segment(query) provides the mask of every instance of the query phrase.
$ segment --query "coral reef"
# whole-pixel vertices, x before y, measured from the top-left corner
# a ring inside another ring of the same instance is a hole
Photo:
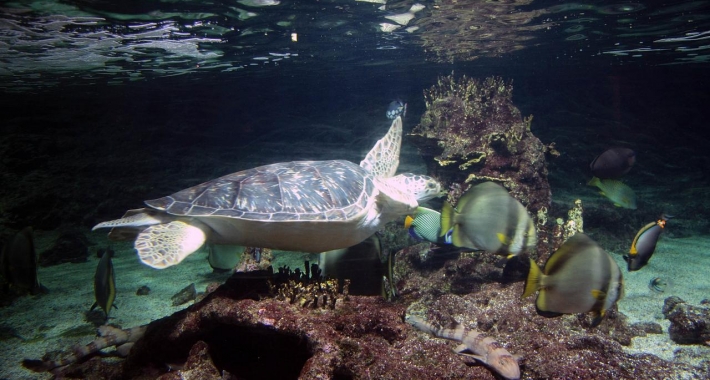
[[[427,162],[429,174],[449,186],[449,201],[454,203],[467,187],[483,181],[493,181],[501,184],[526,207],[535,219],[539,227],[547,221],[547,211],[550,206],[551,193],[547,178],[545,154],[548,149],[530,130],[532,117],[522,118],[520,111],[513,105],[512,98],[513,85],[497,77],[490,77],[483,80],[473,79],[465,76],[455,79],[453,75],[438,78],[438,83],[424,92],[426,111],[410,136]]]
[[[534,37],[532,32],[549,27],[546,23],[530,23],[533,19],[546,13],[546,10],[520,10],[521,6],[529,5],[533,0],[494,1],[480,0],[443,0],[436,2],[428,14],[419,18],[416,24],[421,30],[420,36],[425,50],[429,55],[428,59],[435,62],[471,61],[481,57],[493,57],[523,49]]]
[[[272,285],[270,289],[271,293],[276,295],[276,299],[282,301],[286,301],[292,304],[297,304],[302,307],[321,308],[327,308],[334,309],[338,299],[347,297],[349,282],[345,279],[341,294],[338,290],[338,281],[334,279],[323,279],[321,275],[321,271],[317,264],[310,264],[307,260],[305,263],[305,271],[303,274],[298,267],[292,272],[288,267],[279,269],[278,277],[287,280],[277,285]]]
[[[387,302],[378,297],[352,296],[338,298],[333,308],[303,306],[298,302],[277,299],[273,290],[290,282],[296,271],[237,273],[203,300],[186,309],[149,324],[142,338],[136,342],[125,361],[116,364],[95,357],[87,361],[70,365],[63,373],[86,378],[151,378],[172,379],[198,377],[202,379],[257,378],[302,379],[352,379],[367,378],[390,379],[458,379],[463,378],[494,379],[495,375],[486,367],[469,363],[452,350],[456,343],[443,341],[420,333],[404,322],[405,309],[426,316],[427,320],[445,326],[456,320],[464,325],[495,337],[506,350],[523,356],[521,363],[522,378],[588,379],[593,378],[633,379],[674,377],[681,372],[689,379],[703,379],[705,369],[665,361],[652,355],[632,355],[624,353],[621,345],[629,345],[632,336],[643,333],[644,327],[628,328],[625,317],[613,309],[598,328],[589,329],[590,319],[587,315],[546,318],[537,315],[533,303],[520,300],[523,283],[500,283],[502,269],[485,255],[479,254],[458,259],[452,254],[421,256],[429,244],[420,244],[398,253],[396,267],[402,296],[395,302]],[[441,284],[457,289],[457,294],[447,294]],[[305,281],[305,272],[298,277]]]
[[[463,255],[459,260],[454,253],[424,253],[430,244],[421,244],[397,253],[396,270],[401,297],[395,302],[387,302],[378,297],[353,296],[337,298],[334,306],[317,307],[288,299],[279,300],[280,286],[292,287],[292,281],[310,281],[319,275],[311,269],[297,275],[295,271],[236,273],[224,284],[190,307],[148,325],[142,338],[135,342],[125,361],[118,363],[95,357],[69,365],[57,374],[85,378],[151,378],[252,379],[346,379],[367,378],[390,379],[457,379],[461,378],[494,379],[495,375],[486,366],[472,365],[452,350],[455,345],[420,333],[404,322],[405,309],[426,316],[427,320],[445,327],[455,321],[495,337],[506,350],[523,356],[521,363],[522,378],[588,379],[593,378],[633,379],[674,377],[683,371],[689,379],[703,379],[705,369],[664,361],[652,355],[631,355],[624,353],[622,346],[630,344],[632,336],[656,332],[655,326],[628,326],[625,317],[612,308],[599,328],[589,329],[590,317],[585,315],[545,318],[538,315],[532,302],[520,300],[523,284],[504,282],[503,262],[491,260],[488,254]],[[454,288],[457,294],[445,294]]]
[[[259,270],[266,270],[270,267],[274,257],[271,249],[267,248],[249,247],[245,247],[239,262],[234,270],[237,272],[247,272]]]
[[[673,296],[665,299],[663,309],[663,314],[671,323],[668,331],[672,340],[681,344],[706,344],[710,345],[710,308],[706,307],[690,305],[679,297]]]

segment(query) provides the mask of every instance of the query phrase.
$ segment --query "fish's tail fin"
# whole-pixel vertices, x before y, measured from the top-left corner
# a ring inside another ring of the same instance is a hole
[[[405,219],[404,226],[405,229],[409,229],[411,226],[414,220],[415,219],[410,216],[411,215],[407,215]]]
[[[444,237],[449,231],[453,227],[454,215],[454,209],[448,201],[444,201],[441,213],[441,229],[439,233],[439,237]]]
[[[521,298],[525,298],[535,293],[539,289],[542,273],[540,269],[534,260],[530,258],[530,270],[525,283],[525,287],[524,292]]]
[[[592,186],[598,186],[601,182],[599,178],[595,176],[590,180],[588,181],[587,185]]]
[[[605,313],[603,312],[594,312],[592,321],[590,325],[590,328],[593,328],[598,326],[602,321]]]

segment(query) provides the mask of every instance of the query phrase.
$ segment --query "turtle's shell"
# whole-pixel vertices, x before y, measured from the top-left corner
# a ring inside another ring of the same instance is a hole
[[[343,160],[329,161],[298,161],[274,164],[258,167],[224,176],[178,192],[169,196],[144,202],[149,206],[172,215],[208,218],[212,216],[261,221],[345,221],[357,216],[366,207],[371,196],[375,194],[376,188],[371,175],[357,164]]]

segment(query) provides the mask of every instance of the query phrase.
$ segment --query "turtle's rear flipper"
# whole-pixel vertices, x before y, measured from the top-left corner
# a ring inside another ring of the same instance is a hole
[[[197,250],[204,244],[206,237],[205,232],[199,227],[180,221],[173,221],[169,223],[154,225],[145,229],[140,233],[135,241],[134,246],[138,253],[140,260],[145,264],[157,269],[163,269],[179,263],[186,257]]]
[[[122,218],[99,223],[92,228],[92,231],[102,228],[131,227],[138,227],[159,224],[165,222],[165,219],[160,217],[161,215],[153,210],[142,208],[140,209],[128,210]]]

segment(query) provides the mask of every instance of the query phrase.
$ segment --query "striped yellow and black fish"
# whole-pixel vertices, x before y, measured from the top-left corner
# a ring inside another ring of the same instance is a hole
[[[536,305],[538,314],[547,317],[554,317],[564,314],[594,312],[595,316],[592,323],[592,327],[598,326],[607,310],[623,297],[623,277],[620,269],[613,258],[586,235],[579,233],[574,235],[564,242],[561,247],[550,256],[542,272],[535,262],[531,258],[530,263],[531,267],[526,281],[523,299],[539,290]]]
[[[26,227],[20,231],[6,242],[0,255],[0,273],[9,286],[15,291],[22,294],[28,292],[33,295],[46,292],[46,288],[41,285],[38,278],[38,257],[34,246],[33,231],[32,227]]]
[[[655,250],[657,242],[661,233],[664,229],[667,221],[671,216],[663,214],[660,219],[655,222],[649,223],[640,229],[632,242],[630,250],[628,255],[624,255],[624,259],[628,265],[628,271],[635,271],[640,269],[648,263]]]
[[[492,182],[484,182],[473,187],[460,198],[456,209],[445,201],[441,216],[441,229],[440,236],[444,238],[446,242],[458,247],[483,250],[506,256],[517,255],[534,247],[537,242],[537,236],[534,224],[525,207],[508,193],[502,186]]]
[[[614,179],[601,179],[597,177],[593,177],[588,183],[588,185],[597,187],[600,189],[600,193],[613,202],[614,206],[630,209],[637,209],[636,200],[636,196],[633,190],[628,186],[622,182]]]
[[[90,311],[91,311],[98,306],[104,310],[107,320],[112,306],[117,309],[117,306],[113,304],[116,296],[115,277],[114,270],[111,259],[111,250],[107,250],[100,259],[95,273],[94,282],[94,288],[95,302],[91,307]]]

